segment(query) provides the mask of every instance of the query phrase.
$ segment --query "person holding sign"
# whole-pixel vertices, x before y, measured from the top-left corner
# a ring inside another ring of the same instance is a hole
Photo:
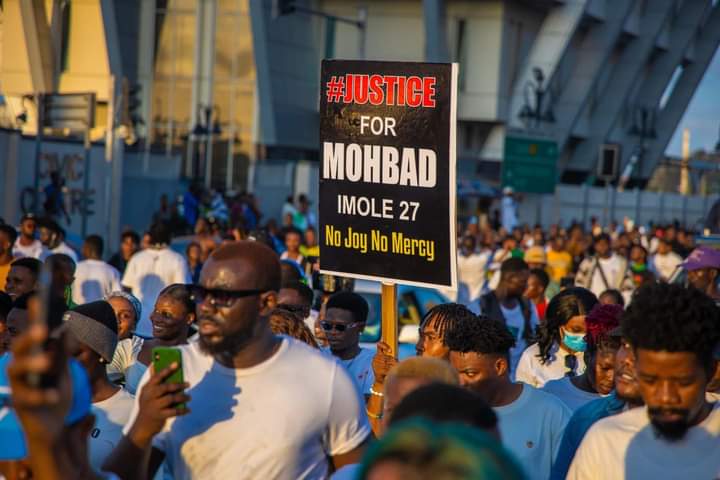
[[[451,329],[461,320],[471,318],[476,318],[473,312],[463,305],[455,303],[438,304],[428,311],[419,326],[419,339],[416,345],[416,352],[418,356],[423,357],[437,358],[447,360],[449,355],[449,348],[446,341],[447,332]]]

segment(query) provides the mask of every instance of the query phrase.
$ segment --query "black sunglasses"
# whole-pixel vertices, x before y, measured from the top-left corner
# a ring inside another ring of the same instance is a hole
[[[190,295],[192,300],[197,304],[203,303],[207,300],[211,305],[219,307],[230,307],[237,299],[257,295],[266,292],[266,290],[236,290],[210,289],[197,285],[190,286]]]
[[[310,312],[310,307],[300,305],[286,304],[277,304],[277,309],[283,310],[293,314],[300,315],[304,317],[308,316]]]
[[[333,323],[325,321],[321,321],[320,324],[321,328],[325,331],[330,331],[334,329],[339,332],[344,332],[348,328],[354,327],[358,322],[354,322],[349,324],[341,324]]]
[[[569,369],[565,374],[565,376],[572,377],[577,376],[575,371],[578,362],[576,357],[573,355],[566,355],[564,359],[565,368]]]

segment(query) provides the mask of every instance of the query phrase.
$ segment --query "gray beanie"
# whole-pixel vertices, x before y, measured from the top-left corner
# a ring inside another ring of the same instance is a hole
[[[63,328],[73,333],[78,340],[100,355],[107,363],[111,362],[118,342],[117,321],[113,308],[105,301],[96,301],[78,306],[66,312],[63,317],[64,322]]]

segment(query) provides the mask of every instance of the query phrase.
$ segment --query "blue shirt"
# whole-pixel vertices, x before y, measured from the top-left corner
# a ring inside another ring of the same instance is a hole
[[[566,427],[555,462],[552,467],[550,478],[552,480],[564,480],[577,450],[585,435],[592,425],[602,419],[620,413],[626,405],[625,401],[618,399],[614,391],[610,395],[590,402],[578,409],[572,416]]]
[[[196,222],[197,222],[199,211],[199,203],[197,199],[193,194],[188,191],[184,194],[183,199],[183,206],[184,218],[193,230]]]

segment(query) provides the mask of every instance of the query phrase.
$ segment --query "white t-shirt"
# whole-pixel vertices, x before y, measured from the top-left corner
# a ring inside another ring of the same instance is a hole
[[[365,348],[361,348],[359,354],[351,360],[345,360],[337,359],[343,364],[350,375],[356,383],[361,394],[366,395],[370,395],[370,389],[375,380],[374,373],[372,369],[372,362],[374,355],[374,351]]]
[[[615,278],[621,277],[625,272],[621,272],[623,266],[620,257],[614,254],[612,254],[609,258],[598,258],[598,268],[595,268],[591,282],[591,286],[590,290],[598,297],[605,291],[608,289],[617,288],[613,283]],[[607,286],[603,281],[600,269],[601,266],[608,284]]]
[[[484,274],[488,258],[488,253],[474,253],[468,256],[458,254],[457,262],[458,280],[460,285],[457,299],[458,303],[466,304],[471,302],[479,297],[485,280]]]
[[[539,347],[537,343],[527,348],[522,354],[515,371],[515,380],[521,382],[531,385],[537,388],[542,388],[548,381],[558,379],[566,376],[565,357],[572,354],[563,349],[560,349],[558,345],[554,345],[550,351],[550,360],[543,365],[537,356],[539,353]],[[577,360],[575,371],[576,376],[582,374],[586,369],[583,352],[575,352],[574,354]]]
[[[20,258],[23,257],[29,257],[33,258],[40,259],[46,255],[47,250],[44,246],[39,240],[35,239],[30,245],[26,246],[20,243],[20,239],[19,235],[13,246],[12,252],[14,257]]]
[[[59,245],[54,248],[49,250],[45,250],[43,261],[52,254],[63,254],[68,255],[77,265],[78,261],[78,256],[76,252],[63,241]]]
[[[512,309],[507,309],[500,302],[500,309],[506,321],[506,325],[515,338],[517,344],[510,350],[511,376],[517,367],[521,356],[527,347],[527,343],[523,337],[525,322],[521,307],[519,303]],[[537,327],[539,323],[539,319],[535,308],[530,308],[530,322],[533,329]]]
[[[281,254],[280,259],[283,260],[289,260],[294,262],[299,265],[302,265],[304,258],[303,256],[299,254],[297,258],[295,259],[290,258],[287,251],[286,251]]]
[[[108,399],[92,404],[92,412],[95,416],[95,424],[89,436],[89,450],[90,464],[96,472],[101,472],[102,465],[123,436],[123,430],[129,419],[134,403],[134,397],[122,388]]]
[[[493,408],[498,417],[498,425],[503,445],[514,454],[530,479],[538,479],[547,480],[550,474],[551,466],[558,452],[564,429],[572,413],[557,398],[527,385],[523,385],[523,390],[520,396],[511,404]]]
[[[581,407],[589,402],[602,397],[599,393],[590,393],[575,386],[571,381],[570,377],[562,377],[564,378],[549,381],[543,386],[542,390],[553,395],[562,401],[573,413]]]
[[[77,264],[74,281],[72,285],[72,299],[75,304],[80,305],[94,301],[101,300],[108,294],[114,291],[121,290],[120,283],[120,274],[115,268],[100,260],[87,259],[82,261]]]
[[[210,356],[203,353],[196,342],[181,346],[184,380],[190,384],[189,414],[170,419],[153,441],[154,446],[165,452],[167,463],[175,479],[314,479],[327,477],[329,457],[351,452],[370,436],[371,431],[365,412],[365,405],[350,377],[338,362],[297,340],[282,335],[282,342],[277,352],[265,362],[247,369],[232,369],[219,364]],[[131,420],[125,430],[130,430],[138,408],[136,401]],[[140,384],[140,390],[150,377],[147,372]]]
[[[154,309],[155,303],[160,292],[166,287],[174,283],[191,284],[192,280],[187,263],[181,255],[167,248],[159,249],[150,248],[141,251],[132,256],[129,260],[121,283],[132,290],[133,294],[142,302],[142,317],[139,321],[136,330],[140,334],[146,336],[152,336],[152,330],[150,316]]]
[[[690,428],[683,439],[673,442],[657,437],[649,420],[646,407],[631,409],[623,413],[600,420],[592,426],[583,439],[570,467],[567,478],[571,480],[676,479],[716,479],[720,474],[720,403],[715,403],[711,412],[705,420],[697,426]]]
[[[677,268],[677,266],[681,264],[683,260],[677,253],[671,251],[664,255],[658,253],[654,256],[652,261],[654,269],[659,275],[661,280],[667,281]]]

